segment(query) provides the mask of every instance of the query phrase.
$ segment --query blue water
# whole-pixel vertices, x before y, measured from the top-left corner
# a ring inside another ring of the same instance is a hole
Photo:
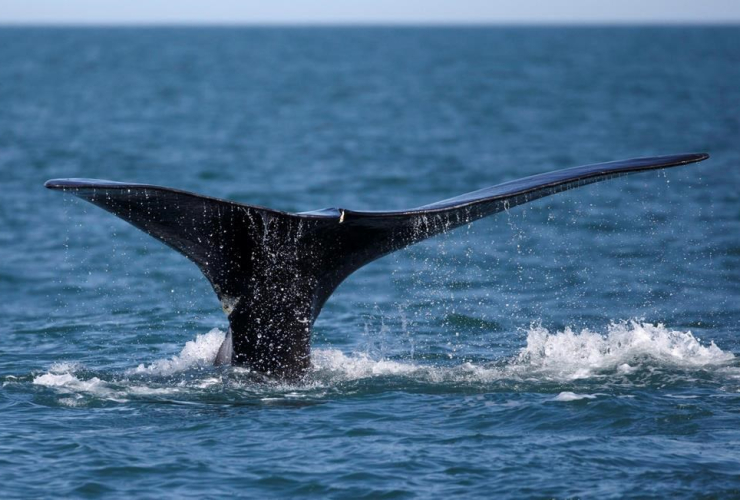
[[[380,498],[478,497],[740,497],[740,28],[676,28],[305,29],[11,29],[0,29],[0,495],[4,498],[114,497],[181,498],[249,497]],[[242,369],[210,365],[228,324],[208,283],[188,260],[97,207],[41,187],[49,177],[89,177],[165,185],[291,212],[336,206],[358,209],[390,209],[417,206],[527,175],[586,163],[687,151],[708,151],[713,158],[699,165],[626,177],[563,193],[509,211],[372,263],[348,279],[331,298],[316,324],[311,372],[302,384],[256,383]]]

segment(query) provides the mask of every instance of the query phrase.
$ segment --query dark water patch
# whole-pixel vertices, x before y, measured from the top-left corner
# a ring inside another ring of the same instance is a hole
[[[501,324],[497,322],[456,313],[446,315],[441,326],[448,328],[446,329],[462,328],[470,331],[479,330],[483,332],[499,332],[504,330]]]

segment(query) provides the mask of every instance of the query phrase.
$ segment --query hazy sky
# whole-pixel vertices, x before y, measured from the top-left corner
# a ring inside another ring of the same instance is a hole
[[[271,23],[347,23],[351,24],[372,23],[588,23],[592,22],[603,23],[740,23],[740,0],[0,0],[0,23],[126,23],[237,23],[248,24]]]

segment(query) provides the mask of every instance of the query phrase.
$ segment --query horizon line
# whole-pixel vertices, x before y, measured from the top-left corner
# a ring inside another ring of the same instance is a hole
[[[740,27],[740,20],[677,20],[523,20],[476,21],[471,20],[439,21],[338,21],[334,20],[318,21],[274,21],[270,20],[254,21],[215,21],[161,20],[145,21],[139,20],[123,21],[87,20],[73,21],[0,21],[0,28],[26,27],[53,28],[133,28],[138,27],[155,28],[159,27],[184,28],[212,27],[235,28],[239,27],[252,28],[273,27],[296,28],[384,28],[389,27],[406,28],[444,28],[531,27]]]

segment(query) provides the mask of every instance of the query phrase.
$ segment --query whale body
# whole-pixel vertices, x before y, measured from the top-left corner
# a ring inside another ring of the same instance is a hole
[[[299,213],[291,213],[218,199],[166,187],[91,179],[54,179],[44,183],[47,188],[71,193],[116,215],[186,256],[197,265],[212,285],[229,320],[229,331],[215,362],[247,366],[252,370],[274,377],[286,379],[299,379],[310,366],[310,344],[312,327],[326,301],[341,282],[356,270],[374,260],[427,238],[446,232],[479,219],[552,194],[593,183],[638,172],[680,166],[705,160],[709,155],[701,153],[642,158],[582,166],[526,177],[412,209],[388,211],[355,211],[343,208],[331,208]]]

